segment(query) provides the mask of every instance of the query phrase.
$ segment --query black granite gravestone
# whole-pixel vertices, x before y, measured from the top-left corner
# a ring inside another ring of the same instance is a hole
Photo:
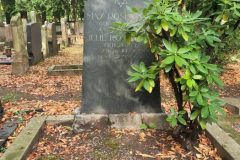
[[[109,113],[150,112],[161,112],[159,86],[156,87],[152,94],[149,94],[145,91],[137,93],[134,92],[134,88],[127,82],[128,77],[127,72],[132,64],[143,61],[149,64],[154,57],[150,54],[148,49],[142,44],[134,43],[129,46],[122,41],[122,36],[110,29],[112,22],[121,21],[128,21],[135,22],[139,17],[139,15],[132,15],[127,12],[126,6],[128,5],[138,7],[142,7],[145,1],[133,0],[87,0],[85,10],[85,23],[84,30],[85,28],[84,49],[83,83],[83,104],[82,113]]]
[[[56,55],[58,53],[57,38],[56,27],[55,23],[49,23],[47,27],[48,31],[48,38],[49,54],[51,56]]]
[[[30,60],[30,64],[33,65],[34,65],[43,60],[43,54],[41,50],[42,46],[41,35],[41,24],[39,23],[31,23],[27,24],[27,47]]]

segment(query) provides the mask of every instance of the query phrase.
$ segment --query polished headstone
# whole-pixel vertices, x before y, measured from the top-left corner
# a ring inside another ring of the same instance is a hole
[[[27,26],[27,46],[28,52],[30,59],[30,64],[34,65],[43,60],[43,54],[41,50],[42,50],[41,30],[41,24],[39,23],[29,23]]]
[[[134,87],[127,82],[128,77],[127,72],[132,64],[137,64],[142,61],[150,65],[154,57],[143,44],[135,43],[128,45],[123,41],[123,35],[121,35],[117,32],[111,30],[112,22],[121,21],[125,21],[132,22],[136,21],[141,17],[138,15],[134,15],[129,13],[126,8],[127,5],[138,7],[144,7],[144,1],[134,0],[111,0],[113,1],[105,0],[87,0],[85,9],[84,44],[84,58],[83,81],[83,104],[82,113],[110,113],[149,112],[161,112],[159,87],[158,84],[151,95],[145,91],[137,92],[139,93],[134,92]]]

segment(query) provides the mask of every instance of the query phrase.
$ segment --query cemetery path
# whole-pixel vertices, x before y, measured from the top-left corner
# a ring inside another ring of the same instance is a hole
[[[19,121],[19,126],[15,132],[14,136],[18,134],[28,121],[28,120],[34,116],[43,115],[67,115],[72,114],[73,110],[81,105],[80,98],[81,100],[81,76],[49,76],[47,72],[49,67],[53,65],[63,65],[82,64],[82,53],[83,47],[82,43],[61,50],[58,55],[48,58],[36,65],[31,67],[29,71],[25,75],[21,76],[17,76],[11,75],[11,66],[5,65],[0,65],[0,99],[2,100],[4,109],[4,114],[1,120],[0,126],[8,120],[10,119]],[[6,146],[11,145],[11,140],[7,142]],[[36,110],[40,112],[36,112]]]

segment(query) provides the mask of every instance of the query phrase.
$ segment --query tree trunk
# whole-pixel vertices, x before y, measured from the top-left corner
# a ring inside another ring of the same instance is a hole
[[[21,18],[23,19],[27,19],[28,18],[27,13],[26,11],[23,11],[19,14],[21,14]]]

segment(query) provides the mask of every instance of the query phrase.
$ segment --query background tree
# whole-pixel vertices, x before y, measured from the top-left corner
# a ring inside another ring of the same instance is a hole
[[[32,9],[32,7],[31,0],[16,0],[15,5],[14,14],[20,13],[22,18],[23,18],[27,19],[28,17],[28,11],[29,13]]]
[[[2,7],[5,15],[7,25],[8,24],[10,24],[11,17],[13,14],[15,7],[15,0],[1,0]]]
[[[47,10],[49,7],[48,0],[33,0],[31,1],[32,5],[31,3],[33,9],[37,12],[37,14],[41,15],[42,23],[44,23],[47,19]]]

